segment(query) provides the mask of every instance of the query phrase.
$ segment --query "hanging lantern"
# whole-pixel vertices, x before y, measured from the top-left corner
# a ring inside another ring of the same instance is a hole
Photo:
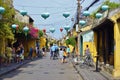
[[[68,12],[64,12],[63,15],[65,18],[69,17],[70,15],[70,13]]]
[[[87,11],[84,11],[83,13],[84,17],[85,15],[86,17],[90,15],[91,14]]]
[[[27,15],[27,12],[24,10],[20,10],[20,14],[24,16],[25,15]]]
[[[42,18],[47,19],[50,15],[50,13],[42,13],[41,16]]]
[[[43,32],[46,33],[46,29],[43,29]]]
[[[0,7],[0,14],[4,13],[5,9],[6,8]]]
[[[108,10],[109,6],[108,5],[104,5],[100,8],[104,11]]]
[[[102,14],[101,13],[97,13],[96,15],[96,19],[97,17],[98,19],[102,17]]]
[[[54,33],[55,32],[55,28],[50,28],[50,32]]]
[[[15,24],[12,25],[13,32],[14,34],[17,27],[17,25]]]
[[[27,36],[29,29],[26,25],[23,29],[24,33],[25,31],[25,36]]]
[[[65,26],[64,28],[67,32],[70,28],[70,26]]]
[[[12,27],[14,29],[16,29],[17,25],[15,24],[13,24]]]
[[[60,28],[61,33],[63,30],[63,28]]]
[[[86,21],[82,20],[80,20],[79,23],[82,27],[83,26],[86,24]]]

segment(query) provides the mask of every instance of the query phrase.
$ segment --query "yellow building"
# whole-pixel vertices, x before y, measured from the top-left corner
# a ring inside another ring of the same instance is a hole
[[[110,73],[112,76],[116,78],[116,77],[120,77],[120,8],[116,9],[112,11],[108,12],[110,13],[106,12],[105,12],[103,17],[96,22],[94,22],[98,24],[94,24],[93,28],[94,34],[94,40],[95,48],[97,52],[97,55],[99,55],[99,62],[101,62],[103,64],[102,67],[103,70]]]

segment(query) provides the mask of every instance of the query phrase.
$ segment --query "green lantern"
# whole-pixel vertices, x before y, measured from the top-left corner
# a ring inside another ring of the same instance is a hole
[[[86,24],[86,21],[82,20],[80,20],[79,23],[82,27],[83,26]]]
[[[25,36],[27,36],[29,29],[26,25],[23,29],[24,33],[25,31]]]
[[[55,32],[55,28],[50,28],[50,32],[54,33]]]
[[[0,8],[0,14],[4,13],[5,12],[5,8],[1,7]]]
[[[25,10],[20,10],[20,14],[24,16],[28,14],[27,13]]]
[[[83,13],[84,17],[85,15],[86,17],[90,15],[91,14],[87,11],[84,11]]]
[[[12,25],[13,32],[14,34],[17,27],[17,25],[15,24]]]
[[[42,18],[47,19],[50,15],[50,13],[46,12],[48,13],[42,13],[41,16]]]
[[[101,18],[103,15],[101,13],[97,13],[96,16],[97,19]]]
[[[65,26],[64,28],[67,32],[70,28],[70,26]]]
[[[104,11],[108,10],[109,6],[108,5],[104,5],[100,8]]]
[[[63,15],[65,18],[69,17],[70,15],[70,13],[68,12],[64,12]]]

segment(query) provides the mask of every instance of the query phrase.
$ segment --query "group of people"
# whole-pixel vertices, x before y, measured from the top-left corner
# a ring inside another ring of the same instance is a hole
[[[33,57],[34,50],[36,54],[35,57],[42,58],[44,56],[46,56],[46,50],[44,46],[41,50],[37,45],[35,49],[32,47],[30,47],[28,56],[29,57],[27,58],[32,60],[34,56]]]
[[[8,65],[13,62],[19,63],[23,61],[24,59],[24,48],[22,44],[21,42],[19,45],[18,44],[16,48],[15,45],[7,45],[5,50],[5,54],[2,55],[2,58],[5,60],[0,62],[4,64],[4,65]]]
[[[57,58],[58,60],[59,58],[62,63],[66,63],[67,62],[66,57],[67,59],[70,55],[70,48],[69,47],[65,48],[59,48],[56,44],[52,44],[54,45],[51,45],[50,50],[50,59],[56,59]]]

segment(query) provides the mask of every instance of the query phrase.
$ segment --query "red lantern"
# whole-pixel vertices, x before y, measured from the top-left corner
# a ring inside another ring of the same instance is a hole
[[[60,28],[61,33],[63,30],[63,28]]]
[[[46,33],[46,29],[43,29],[43,32]]]

